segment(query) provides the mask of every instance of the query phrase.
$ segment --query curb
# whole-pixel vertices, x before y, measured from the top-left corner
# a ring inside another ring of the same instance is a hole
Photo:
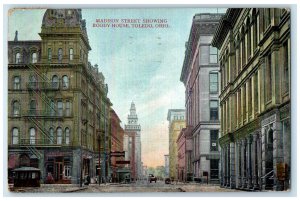
[[[75,192],[87,189],[87,187],[82,187],[84,188],[80,188],[66,191],[62,192],[63,193],[68,193]]]

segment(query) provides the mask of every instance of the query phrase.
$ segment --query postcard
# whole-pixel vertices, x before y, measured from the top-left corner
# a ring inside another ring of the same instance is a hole
[[[292,188],[291,179],[296,172],[292,171],[291,130],[291,9],[258,7],[236,8],[173,7],[139,8],[59,8],[12,8],[8,11],[7,56],[7,115],[7,186],[10,193],[58,193],[173,192],[289,192]]]

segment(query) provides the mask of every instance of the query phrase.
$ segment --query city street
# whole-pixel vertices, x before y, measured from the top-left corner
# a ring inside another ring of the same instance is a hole
[[[15,188],[14,192],[38,193],[42,192],[47,193],[96,193],[100,192],[107,193],[129,192],[127,193],[136,192],[238,192],[238,190],[221,188],[217,185],[210,185],[194,183],[178,183],[166,184],[162,181],[157,181],[157,183],[150,183],[146,181],[137,181],[139,182],[128,184],[101,184],[100,186],[97,184],[92,184],[88,186],[84,186],[80,188],[79,186],[75,185],[65,185],[61,184],[49,185],[43,185],[39,188]]]

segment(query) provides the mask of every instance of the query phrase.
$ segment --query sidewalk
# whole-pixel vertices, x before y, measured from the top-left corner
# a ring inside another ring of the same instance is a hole
[[[85,186],[80,187],[79,184],[41,184],[41,187],[14,187],[10,188],[10,192],[15,193],[27,193],[25,192],[32,193],[68,193],[75,192],[87,189],[89,187]]]

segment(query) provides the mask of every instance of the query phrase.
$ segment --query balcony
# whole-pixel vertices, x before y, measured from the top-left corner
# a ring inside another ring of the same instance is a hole
[[[59,90],[59,83],[57,82],[28,82],[26,85],[28,90],[38,90],[36,89],[43,90],[47,90],[52,91]]]
[[[29,147],[27,146],[42,147],[46,147],[44,146],[51,147],[59,147],[63,145],[61,144],[56,144],[56,141],[53,139],[52,143],[50,139],[20,139],[20,143],[19,144],[20,146],[24,146]]]
[[[61,111],[45,110],[24,110],[22,113],[24,117],[28,117],[45,118],[63,118],[63,112]]]

